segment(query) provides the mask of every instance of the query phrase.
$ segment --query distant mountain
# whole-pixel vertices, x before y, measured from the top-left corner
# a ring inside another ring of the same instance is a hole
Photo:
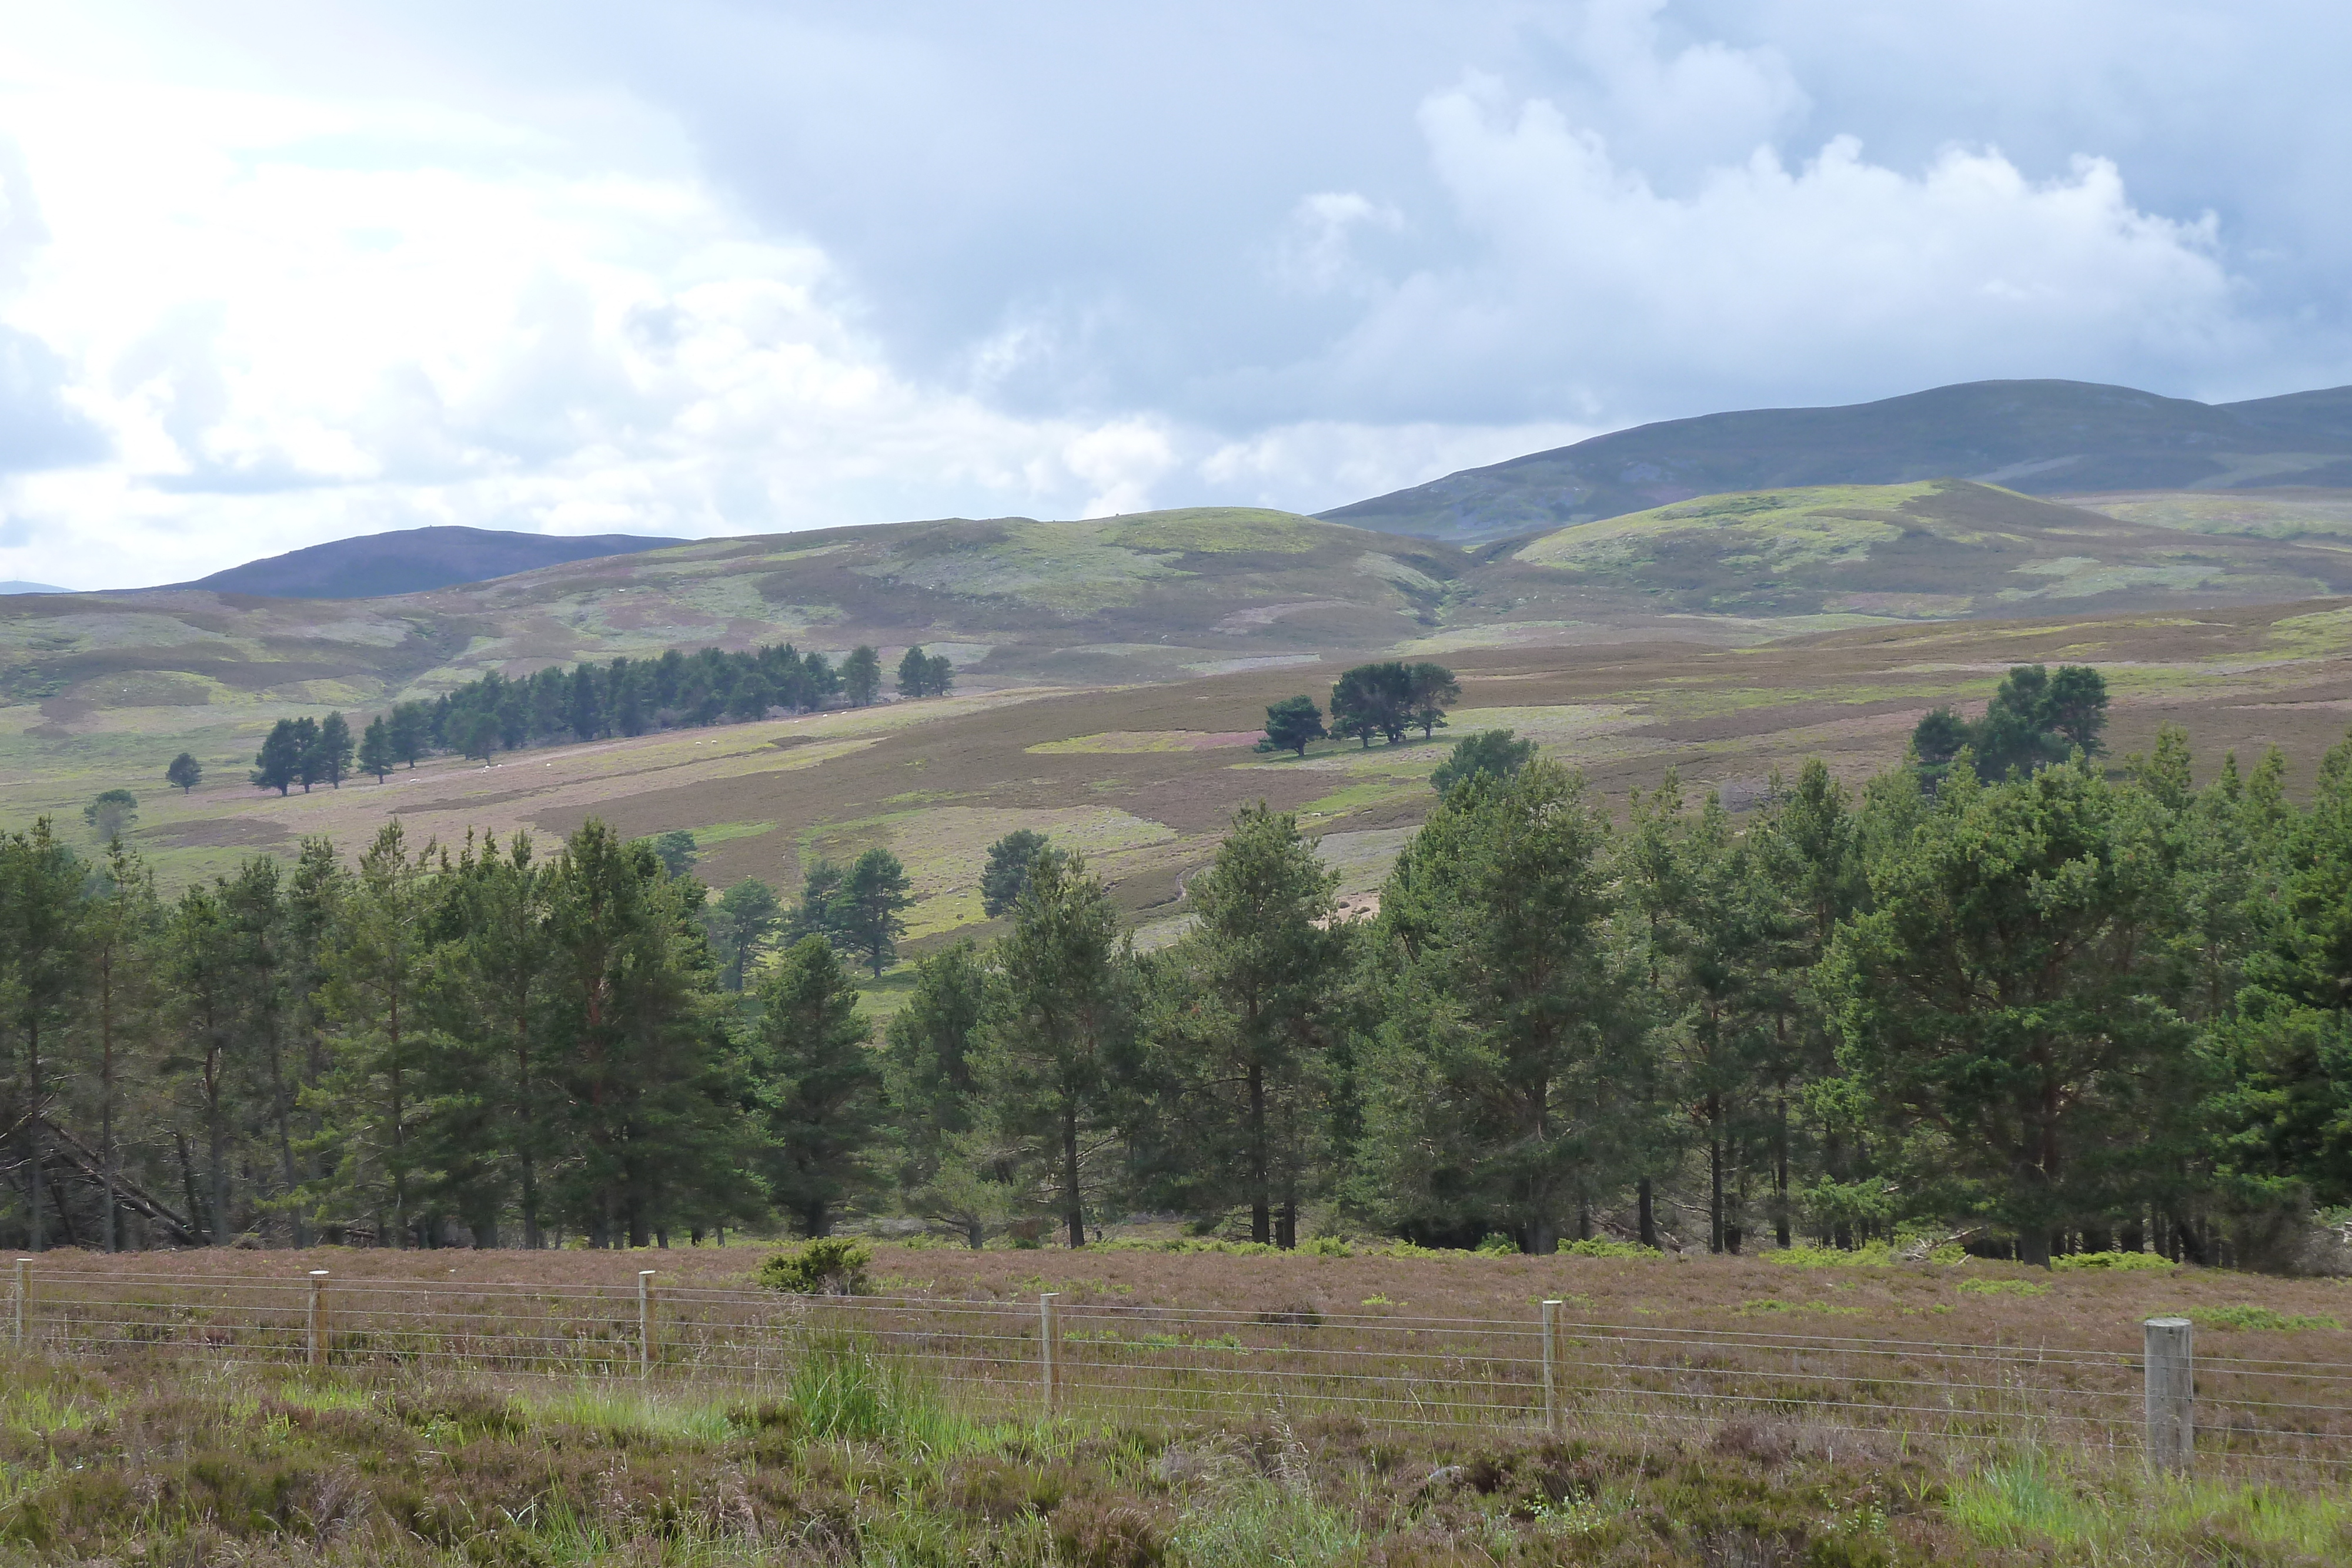
[[[495,579],[550,566],[671,547],[686,542],[676,538],[620,535],[554,536],[437,525],[338,540],[240,565],[176,587],[205,589],[223,593],[280,598],[362,599],[419,592]]]
[[[1520,537],[1714,495],[1822,486],[1903,484],[1944,477],[1973,479],[2034,495],[2352,486],[2352,386],[2213,406],[2115,386],[2057,381],[1974,382],[1849,407],[1743,411],[1654,423],[1473,470],[1320,514],[1324,518],[1368,529],[1464,542]]]
[[[0,594],[42,594],[68,592],[73,591],[58,586],[16,580],[0,580]]]

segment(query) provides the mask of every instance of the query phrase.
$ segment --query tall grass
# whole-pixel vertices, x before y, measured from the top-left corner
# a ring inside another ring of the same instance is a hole
[[[2023,1449],[1990,1462],[1949,1487],[1944,1510],[1975,1541],[1990,1547],[2023,1550],[2057,1548],[2071,1560],[2139,1562],[2152,1545],[2163,1553],[2158,1561],[2332,1563],[2352,1561],[2352,1500],[2336,1491],[2154,1476],[2130,1469],[2071,1470],[2040,1449]]]

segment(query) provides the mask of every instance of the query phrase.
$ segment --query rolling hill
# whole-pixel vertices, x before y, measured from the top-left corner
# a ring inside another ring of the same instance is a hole
[[[560,563],[661,549],[677,543],[674,538],[624,535],[552,536],[453,526],[435,526],[341,539],[246,563],[176,587],[202,589],[224,594],[310,599],[353,599],[394,596],[486,580]]]
[[[2231,490],[2274,486],[2352,487],[2352,387],[2212,406],[2120,387],[2057,381],[1976,382],[1847,407],[1744,411],[1658,423],[1478,468],[1320,514],[1328,519],[1381,531],[1469,542],[1524,536],[1718,494],[1822,486],[1901,484],[1944,477],[1971,478],[2040,496],[2124,491]]]
[[[1895,486],[1817,486],[1715,496],[1557,529],[1510,552],[1514,560],[1559,570],[1593,590],[1640,592],[1655,603],[1698,614],[1761,617],[1846,614],[1916,618],[2036,613],[2055,605],[2275,601],[2352,591],[2352,553],[2276,538],[2249,527],[2229,530],[2160,526],[2152,500],[2111,515],[1966,481],[1940,479]],[[2325,532],[2319,518],[2299,524],[2310,534]]]

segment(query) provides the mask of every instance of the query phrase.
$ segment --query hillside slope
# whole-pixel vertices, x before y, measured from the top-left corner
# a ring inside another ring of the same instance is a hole
[[[556,564],[664,548],[679,542],[671,538],[625,535],[554,536],[436,525],[338,540],[241,564],[186,584],[171,585],[238,595],[313,599],[350,599],[394,596],[486,580]]]
[[[1771,617],[1834,614],[1919,618],[2046,613],[2058,603],[2090,603],[2104,609],[2173,603],[2274,601],[2352,591],[2352,553],[2263,536],[2168,527],[2037,499],[2003,488],[1956,479],[1885,486],[1820,486],[1715,496],[1554,530],[1511,552],[1517,561],[1561,571],[1594,592],[1639,591],[1659,605],[1706,615]]]
[[[1743,411],[1659,423],[1467,471],[1321,514],[1327,518],[1376,530],[1463,541],[1523,536],[1711,495],[1818,486],[1895,484],[1945,477],[1974,478],[2039,496],[2102,491],[2352,486],[2352,387],[2215,406],[2119,387],[2058,381],[1975,382],[1846,407]]]

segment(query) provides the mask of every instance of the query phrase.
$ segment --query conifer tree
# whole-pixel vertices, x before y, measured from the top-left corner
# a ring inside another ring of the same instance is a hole
[[[1043,1168],[1070,1247],[1086,1245],[1086,1205],[1097,1162],[1117,1135],[1118,1094],[1132,1065],[1134,1009],[1131,966],[1107,890],[1076,854],[1047,848],[1034,857],[1011,933],[998,945],[998,981],[991,991],[979,1074],[993,1123]]]
[[[167,768],[165,778],[169,785],[182,789],[184,794],[190,793],[202,782],[203,767],[191,752],[184,751],[175,756]]]
[[[755,1074],[772,1145],[770,1189],[777,1204],[794,1214],[807,1237],[827,1236],[838,1206],[859,1186],[861,1157],[873,1140],[879,1118],[879,1076],[866,1046],[873,1028],[856,1010],[856,984],[828,943],[809,936],[785,953],[761,991],[761,1020]]]
[[[396,757],[390,740],[387,721],[383,716],[376,716],[367,726],[358,747],[357,761],[360,770],[373,775],[381,785],[396,765]]]
[[[843,877],[838,893],[832,899],[833,933],[843,947],[869,966],[877,980],[895,956],[897,938],[905,931],[905,913],[913,902],[910,880],[898,858],[887,850],[874,848],[863,852]]]
[[[319,775],[338,789],[341,778],[350,770],[353,755],[354,745],[348,723],[340,710],[330,713],[320,726],[317,743]]]

